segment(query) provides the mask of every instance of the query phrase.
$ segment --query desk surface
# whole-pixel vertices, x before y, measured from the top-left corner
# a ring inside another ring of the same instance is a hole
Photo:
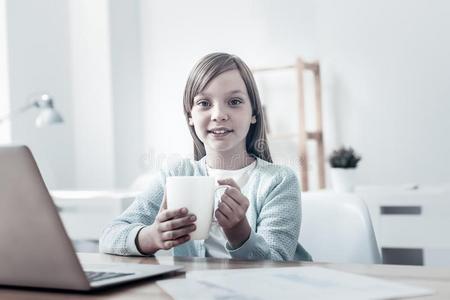
[[[184,266],[186,271],[195,270],[219,269],[257,268],[299,266],[312,265],[385,279],[434,289],[436,294],[426,297],[413,299],[450,299],[450,268],[438,268],[411,266],[379,265],[361,265],[291,262],[251,261],[240,261],[210,258],[162,257],[152,258],[130,257],[124,257],[101,254],[78,253],[81,261],[85,263],[121,263],[158,264],[179,265]],[[72,294],[33,290],[23,290],[11,288],[0,288],[0,299],[31,299],[35,300],[72,299],[172,299],[151,280],[134,283],[89,295],[83,294]],[[182,279],[185,275],[179,275]]]

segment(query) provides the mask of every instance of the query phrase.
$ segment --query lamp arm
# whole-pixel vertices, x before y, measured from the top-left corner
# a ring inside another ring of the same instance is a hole
[[[32,103],[27,104],[24,106],[17,109],[13,110],[8,113],[1,116],[0,117],[0,124],[9,119],[13,116],[21,113],[26,111],[35,106],[36,106],[36,102],[32,102]]]

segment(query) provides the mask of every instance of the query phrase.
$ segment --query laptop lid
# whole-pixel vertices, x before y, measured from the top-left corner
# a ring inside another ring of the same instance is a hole
[[[30,151],[26,146],[10,146],[8,147],[0,147],[0,257],[2,264],[0,271],[0,284],[4,285],[85,290],[89,289],[89,283],[85,276],[74,250],[71,242],[66,233],[55,206],[44,183],[38,168]]]
[[[182,270],[182,266],[156,265],[122,264],[83,265],[88,269],[83,270],[70,240],[65,230],[53,201],[47,189],[34,159],[29,149],[25,146],[0,147],[0,258],[2,262],[0,270],[0,285],[44,288],[85,291],[107,287]],[[95,275],[96,279],[89,281],[84,271],[90,271],[91,275]]]

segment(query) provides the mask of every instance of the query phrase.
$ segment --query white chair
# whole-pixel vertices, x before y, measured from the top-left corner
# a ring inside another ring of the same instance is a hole
[[[302,220],[300,232],[299,241],[306,250],[311,254],[313,261],[320,262],[347,263],[361,263],[366,264],[377,263],[381,263],[380,255],[370,217],[368,210],[364,202],[355,195],[351,194],[340,194],[328,192],[304,192],[301,197],[302,207]]]

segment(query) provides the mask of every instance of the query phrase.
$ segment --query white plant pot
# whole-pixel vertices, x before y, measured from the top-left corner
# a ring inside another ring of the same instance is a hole
[[[356,169],[354,168],[345,169],[343,168],[332,168],[331,171],[331,180],[332,186],[334,191],[341,193],[352,192],[354,191],[355,179],[355,175]]]

